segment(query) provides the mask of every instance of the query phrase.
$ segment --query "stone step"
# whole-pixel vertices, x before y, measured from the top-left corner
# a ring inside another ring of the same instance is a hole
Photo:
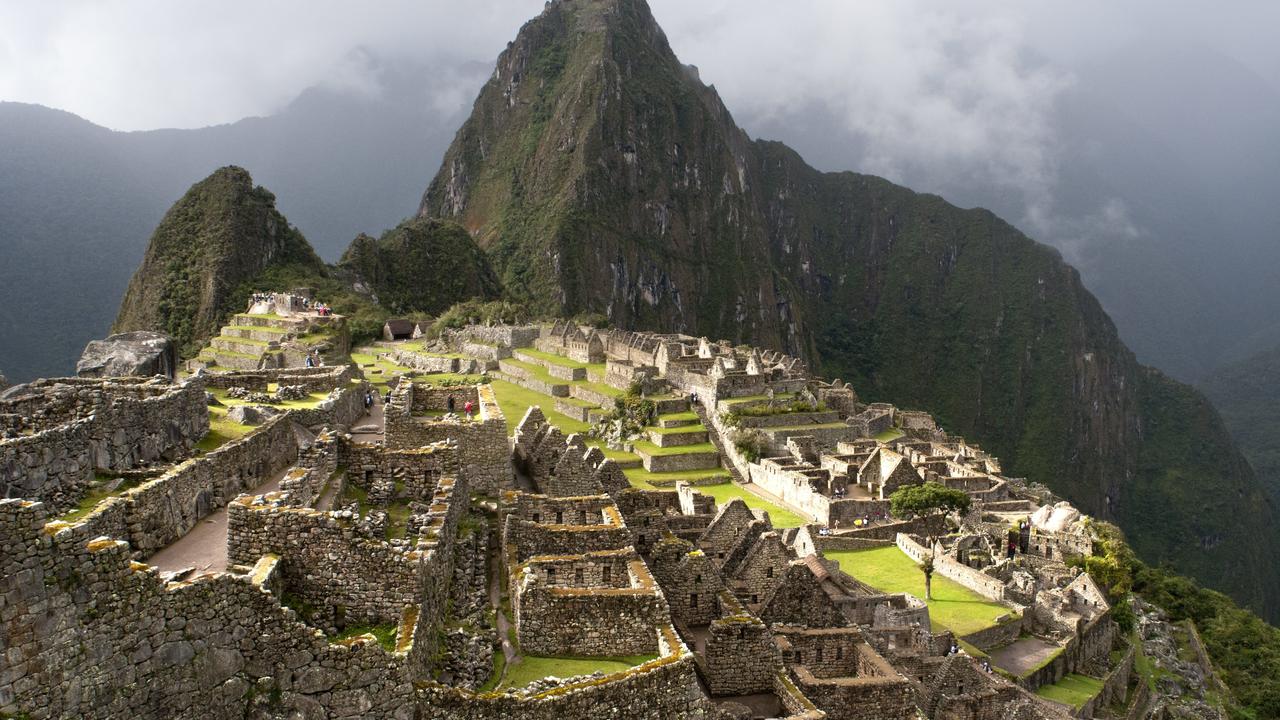
[[[587,380],[586,368],[578,367],[567,367],[542,358],[537,357],[515,348],[512,353],[514,359],[544,368],[551,377],[569,381]]]
[[[593,415],[601,418],[606,414],[598,407],[583,404],[582,401],[578,401],[568,398],[556,398],[554,402],[554,407],[556,411],[576,420],[583,422],[594,422]]]
[[[549,382],[533,377],[531,372],[526,369],[514,364],[509,360],[499,360],[499,368],[504,379],[536,392],[553,397],[570,397],[570,387],[567,383]]]
[[[719,466],[719,455],[715,450],[707,451],[681,452],[671,453],[656,453],[657,447],[644,441],[637,441],[634,445],[634,452],[640,456],[644,468],[650,472],[666,472],[713,469]]]
[[[260,315],[238,314],[233,317],[233,324],[243,326],[254,326],[279,328],[299,333],[303,332],[306,326],[320,318],[308,319]]]
[[[702,444],[708,442],[708,431],[699,425],[685,428],[677,428],[664,430],[659,428],[647,428],[646,433],[651,443],[659,447],[673,447]]]
[[[657,413],[661,415],[674,414],[688,412],[690,408],[687,397],[681,396],[655,396],[648,398],[655,403]]]
[[[261,357],[248,356],[243,354],[219,350],[215,348],[212,353],[214,362],[221,368],[236,370],[254,370],[259,369],[261,361]]]
[[[294,337],[291,332],[277,328],[261,326],[230,325],[221,328],[220,335],[226,337],[247,339],[266,342],[281,341]]]
[[[607,394],[582,385],[571,385],[569,392],[570,396],[596,405],[607,410],[611,410],[616,406],[616,401],[613,395]]]
[[[247,339],[222,336],[216,336],[210,341],[210,345],[216,350],[242,354],[258,357],[267,351],[268,347],[266,343]]]
[[[698,418],[695,416],[690,417],[660,416],[657,420],[657,427],[662,428],[674,428],[700,424]]]

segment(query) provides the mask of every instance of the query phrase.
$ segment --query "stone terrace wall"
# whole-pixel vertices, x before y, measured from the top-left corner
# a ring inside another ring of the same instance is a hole
[[[258,392],[265,392],[269,384],[306,387],[308,393],[317,392],[328,392],[348,385],[356,378],[354,369],[349,365],[336,365],[307,368],[302,367],[209,373],[202,376],[206,386],[223,389],[239,387]]]
[[[714,717],[714,710],[699,686],[692,656],[670,627],[666,626],[657,630],[660,657],[636,667],[600,678],[582,677],[549,689],[483,694],[479,695],[465,690],[432,686],[421,691],[419,707],[423,720],[566,720],[582,718],[625,718],[629,720],[704,720]]]
[[[0,441],[0,486],[4,497],[40,500],[48,504],[53,512],[60,514],[74,507],[94,476],[94,461],[91,440],[92,420],[84,419],[41,431],[33,435]]]
[[[459,475],[475,492],[493,494],[512,485],[511,451],[507,436],[505,419],[490,386],[486,385],[477,386],[476,391],[480,406],[478,420],[431,420],[412,417],[418,387],[413,383],[404,383],[394,392],[386,408],[385,438],[387,447],[399,449],[420,447],[444,440],[452,440],[458,444],[460,466]],[[440,390],[430,389],[429,393],[438,394]]]
[[[274,703],[273,715],[311,717],[328,707],[332,717],[410,718],[415,700],[413,688],[403,670],[403,654],[391,655],[375,644],[333,645],[293,618],[260,583],[224,574],[166,585],[149,567],[131,562],[125,543],[103,539],[86,543],[73,529],[47,533],[44,505],[10,500],[0,502],[0,546],[7,548],[0,560],[0,602],[6,618],[2,633],[8,664],[0,679],[0,713],[33,718],[85,718],[91,720],[131,720],[162,717],[184,720],[240,720],[255,706],[260,713]]]
[[[177,385],[157,379],[107,379],[68,378],[33,382],[26,395],[0,402],[0,430],[34,433],[0,441],[0,485],[6,497],[23,497],[48,502],[54,511],[68,511],[81,498],[95,467],[107,471],[123,471],[160,459],[175,459],[190,450],[208,431],[208,412],[200,379],[192,379]]]
[[[1005,599],[1005,587],[1003,581],[962,564],[939,552],[934,558],[935,569],[938,574],[948,578],[985,597],[999,602]],[[898,547],[916,562],[920,564],[929,553],[928,549],[905,534],[899,533],[896,540]]]

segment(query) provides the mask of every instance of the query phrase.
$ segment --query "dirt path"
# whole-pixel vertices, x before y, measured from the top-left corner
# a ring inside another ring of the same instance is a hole
[[[227,508],[223,507],[202,519],[183,537],[146,559],[147,563],[165,572],[173,572],[193,567],[193,576],[225,571],[227,567]],[[252,491],[253,495],[279,490],[280,482],[290,468],[286,468]]]

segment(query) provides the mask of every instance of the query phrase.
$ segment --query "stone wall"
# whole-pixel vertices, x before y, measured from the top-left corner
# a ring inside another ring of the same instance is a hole
[[[292,423],[286,414],[272,419],[246,436],[205,455],[182,463],[155,479],[100,502],[96,508],[74,523],[56,522],[51,524],[60,531],[68,528],[84,542],[101,535],[125,540],[133,547],[136,556],[145,558],[182,537],[202,519],[240,493],[258,486],[289,465],[298,457],[298,446]]]
[[[507,436],[505,419],[490,386],[482,384],[475,389],[479,404],[479,412],[472,421],[413,417],[418,390],[417,383],[401,383],[385,407],[385,437],[387,446],[394,449],[415,448],[446,440],[455,441],[459,450],[459,478],[476,492],[491,494],[512,485],[511,451]],[[447,401],[447,393],[435,388],[423,388],[433,400]]]
[[[709,692],[714,696],[742,695],[772,691],[773,678],[780,666],[780,658],[771,633],[765,624],[733,603],[738,614],[717,619],[711,623],[704,653],[706,682]]]
[[[422,720],[566,720],[580,718],[625,718],[629,720],[704,720],[714,717],[714,710],[699,686],[692,655],[668,625],[657,629],[659,658],[635,667],[600,678],[582,676],[554,686],[477,695],[469,691],[434,686],[421,691],[419,707]]]
[[[995,601],[1000,602],[1005,600],[1005,585],[1001,580],[964,565],[941,553],[934,553],[935,571],[940,575],[952,580],[981,595]],[[896,540],[897,546],[917,563],[923,562],[926,556],[931,554],[929,550],[906,534],[899,533]]]
[[[255,713],[309,718],[328,709],[334,717],[411,718],[416,699],[404,667],[405,653],[389,654],[375,643],[332,644],[295,619],[263,585],[267,579],[220,574],[182,583],[164,583],[152,568],[132,562],[126,544],[103,538],[85,543],[74,529],[46,530],[44,505],[0,500],[0,544],[7,549],[0,561],[0,598],[7,618],[2,631],[8,664],[0,680],[0,713],[31,718],[77,718],[113,720],[159,717],[187,720],[233,720]]]
[[[654,654],[659,650],[655,628],[666,624],[668,615],[665,600],[643,561],[634,557],[626,564],[625,585],[592,587],[584,583],[573,583],[573,575],[566,578],[557,575],[554,586],[545,572],[534,572],[531,566],[520,567],[513,581],[516,592],[512,601],[521,649],[528,654],[551,656],[621,656]]]
[[[203,382],[197,377],[175,384],[161,378],[115,378],[109,379],[65,378],[32,382],[17,396],[0,402],[0,434],[17,435],[0,441],[0,484],[6,496],[45,500],[58,511],[68,510],[77,502],[95,469],[116,473],[158,461],[174,460],[188,452],[208,432],[209,422]]]
[[[91,442],[92,420],[84,419],[40,431],[32,435],[0,440],[0,485],[6,498],[26,498],[46,502],[54,513],[62,513],[74,507],[94,477],[94,455]]]

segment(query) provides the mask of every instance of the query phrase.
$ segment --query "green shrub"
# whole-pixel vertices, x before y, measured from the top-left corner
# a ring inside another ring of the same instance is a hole
[[[892,515],[901,518],[924,515],[940,510],[950,512],[954,511],[962,514],[968,511],[971,501],[968,494],[961,490],[946,487],[936,482],[929,482],[919,485],[910,485],[902,487],[893,492],[890,497]]]

